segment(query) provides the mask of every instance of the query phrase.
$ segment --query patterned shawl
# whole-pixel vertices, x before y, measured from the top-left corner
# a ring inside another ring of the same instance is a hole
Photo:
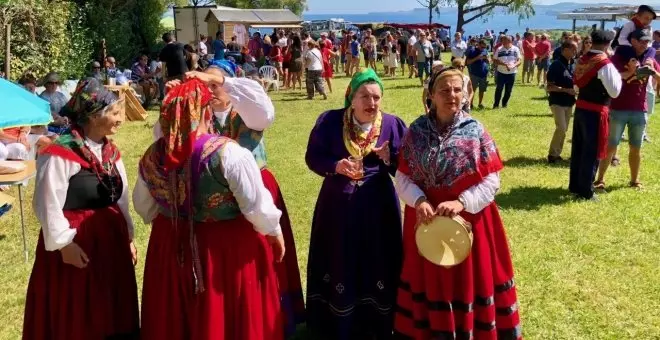
[[[80,81],[77,86],[71,98],[68,102],[62,109],[62,115],[67,117],[78,124],[86,122],[89,117],[113,104],[118,101],[118,97],[113,92],[109,91],[95,78],[88,78]]]
[[[598,54],[589,52],[585,54],[577,60],[574,75],[574,84],[581,88],[585,87],[597,74],[600,69],[611,62],[606,53],[598,53]]]
[[[407,175],[424,190],[431,189],[439,189],[446,190],[457,196],[466,189],[478,183],[489,174],[500,171],[503,167],[496,145],[481,123],[472,118],[469,114],[459,111],[455,116],[454,122],[445,129],[438,130],[435,118],[429,115],[421,116],[412,123],[404,138],[400,153],[399,171]]]

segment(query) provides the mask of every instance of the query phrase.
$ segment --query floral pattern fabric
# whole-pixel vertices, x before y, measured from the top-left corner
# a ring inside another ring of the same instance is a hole
[[[468,114],[461,111],[456,114],[454,122],[444,129],[440,130],[436,127],[436,120],[430,115],[421,116],[411,124],[403,142],[399,170],[408,176],[424,190],[429,189],[445,189],[456,195],[478,183],[490,173],[497,172],[503,168],[499,153],[493,140],[482,125]]]

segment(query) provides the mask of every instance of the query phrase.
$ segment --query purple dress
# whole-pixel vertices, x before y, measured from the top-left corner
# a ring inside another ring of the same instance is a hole
[[[349,178],[335,173],[336,162],[350,156],[343,142],[343,109],[325,112],[318,119],[309,139],[306,155],[306,163],[310,169],[325,178],[316,204],[312,225],[307,272],[307,326],[313,334],[320,334],[330,339],[362,339],[391,337],[398,284],[402,260],[402,226],[399,200],[396,194],[391,176],[395,174],[399,150],[406,128],[403,120],[388,114],[383,114],[380,135],[377,140],[376,148],[388,140],[391,152],[391,166],[386,166],[373,151],[363,159],[365,177],[360,185],[354,185]]]

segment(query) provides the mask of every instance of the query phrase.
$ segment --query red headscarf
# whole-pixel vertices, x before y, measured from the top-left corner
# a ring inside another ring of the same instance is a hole
[[[197,79],[191,79],[169,90],[165,97],[161,109],[161,114],[159,120],[165,142],[165,159],[164,166],[167,172],[178,169],[183,166],[192,152],[196,139],[197,128],[202,119],[206,120],[210,120],[211,116],[211,110],[208,104],[212,97],[212,93],[205,83]]]

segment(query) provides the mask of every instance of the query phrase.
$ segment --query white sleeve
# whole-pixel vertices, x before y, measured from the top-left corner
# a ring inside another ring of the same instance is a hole
[[[631,21],[630,21],[623,25],[619,34],[618,43],[620,45],[631,46],[631,44],[629,40],[628,41],[628,37],[634,30],[635,32],[635,24]]]
[[[63,210],[66,200],[69,183],[69,179],[81,169],[80,165],[56,156],[46,155],[42,155],[37,160],[37,171],[33,203],[33,207],[36,216],[41,225],[46,251],[56,251],[66,246],[72,242],[77,232],[75,229],[70,228],[70,224],[63,214]]]
[[[274,120],[275,110],[272,102],[262,86],[257,82],[248,78],[232,78],[226,77],[223,87],[230,99],[231,104],[239,114],[249,129],[258,131],[262,131],[271,126]]]
[[[398,195],[401,200],[407,205],[414,208],[417,201],[420,197],[424,196],[424,192],[405,174],[399,171],[396,171],[395,178],[395,188]]]
[[[147,185],[139,173],[138,174],[137,179],[135,185],[132,196],[133,200],[133,206],[137,213],[143,220],[145,224],[150,224],[159,212],[157,203],[151,194]]]
[[[153,128],[153,133],[154,141],[156,141],[160,139],[163,136],[161,127],[159,121],[156,121]]]
[[[608,94],[612,98],[616,98],[619,96],[622,86],[622,81],[620,73],[612,63],[610,63],[601,68],[598,72],[598,77],[602,82]]]
[[[464,203],[464,210],[471,214],[476,214],[493,202],[496,194],[500,187],[500,182],[499,173],[491,173],[484,178],[481,182],[473,186],[462,192],[459,196],[460,201]]]
[[[117,202],[117,204],[123,215],[126,221],[128,227],[128,231],[130,240],[133,240],[134,234],[134,225],[130,214],[129,205],[129,187],[125,167],[121,159],[115,163],[123,184],[122,188],[122,192],[121,196]]]
[[[224,146],[221,153],[224,175],[243,215],[249,221],[253,224],[255,230],[261,234],[274,236],[282,233],[281,228],[279,223],[282,212],[276,208],[270,193],[264,186],[260,171],[252,154],[246,149],[241,147],[235,143],[229,143]]]

